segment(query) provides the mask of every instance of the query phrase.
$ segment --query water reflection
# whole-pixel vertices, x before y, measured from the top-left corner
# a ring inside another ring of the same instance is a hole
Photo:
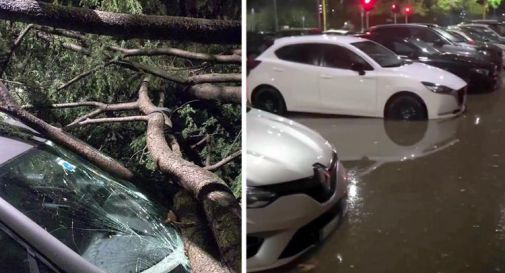
[[[353,176],[357,179],[374,171],[385,163],[412,160],[433,154],[459,143],[458,130],[461,119],[435,120],[414,122],[394,121],[387,121],[380,119],[359,118],[295,117],[295,120],[317,131],[336,147],[340,158]]]

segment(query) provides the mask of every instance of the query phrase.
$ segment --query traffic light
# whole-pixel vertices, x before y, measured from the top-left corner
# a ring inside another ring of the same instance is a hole
[[[398,4],[394,3],[391,5],[391,9],[392,13],[396,14],[400,13],[400,6]]]
[[[373,9],[376,2],[376,0],[360,0],[360,3],[363,9],[368,12],[369,11]]]
[[[411,15],[413,12],[413,8],[410,6],[406,6],[404,9],[404,14],[407,15]]]

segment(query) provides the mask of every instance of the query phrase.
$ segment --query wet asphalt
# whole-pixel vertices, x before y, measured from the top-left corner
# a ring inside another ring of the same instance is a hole
[[[470,94],[467,103],[468,109],[466,113],[454,119],[422,122],[386,122],[381,119],[355,118],[345,118],[333,116],[290,114],[289,117],[318,131],[337,148],[340,159],[349,172],[350,182],[349,190],[350,208],[348,216],[338,229],[325,241],[292,264],[269,272],[312,272],[316,273],[339,272],[388,273],[397,272],[424,273],[505,272],[505,87],[497,90],[480,94]]]

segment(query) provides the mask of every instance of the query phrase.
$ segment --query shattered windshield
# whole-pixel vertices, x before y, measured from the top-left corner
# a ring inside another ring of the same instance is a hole
[[[41,226],[58,239],[85,259],[107,272],[113,273],[136,272],[162,273],[169,272],[190,272],[182,241],[174,227],[163,224],[163,211],[151,202],[131,184],[123,181],[119,182],[75,156],[54,145],[42,144],[24,139],[15,139],[19,145],[30,145],[30,149],[22,149],[22,153],[0,164],[0,196]],[[5,147],[1,140],[13,140],[13,138],[2,137],[0,132],[0,155]]]

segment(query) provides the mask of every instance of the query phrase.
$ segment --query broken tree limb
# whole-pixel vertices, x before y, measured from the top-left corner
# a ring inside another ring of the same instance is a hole
[[[60,5],[49,4],[41,1],[29,0],[18,1],[14,0],[0,0],[0,19],[18,21],[89,33],[112,36],[124,39],[140,38],[145,39],[189,41],[204,43],[241,44],[241,21],[216,20],[182,17],[168,16],[134,15],[101,11],[82,8],[69,7]]]
[[[201,209],[196,201],[188,192],[181,190],[174,197],[174,208],[179,222],[184,223],[181,227],[181,232],[187,255],[190,261],[193,272],[218,273],[226,273],[230,272],[225,265],[220,262],[219,257],[220,253],[216,253],[217,247],[212,235],[206,224],[206,221],[201,221],[205,216],[201,215]]]
[[[0,83],[0,110],[11,115],[19,120],[47,137],[58,144],[63,146],[73,152],[78,154],[87,160],[116,176],[125,179],[129,179],[133,177],[132,171],[130,171],[120,163],[105,155],[89,145],[79,140],[59,129],[34,116],[22,108],[12,99],[6,86]]]
[[[148,117],[143,115],[141,116],[129,116],[121,117],[101,118],[97,118],[93,119],[89,118],[82,121],[77,124],[81,125],[84,125],[102,123],[108,123],[129,122],[141,121],[145,122],[148,121]]]
[[[228,55],[218,55],[202,53],[188,51],[180,49],[174,48],[165,48],[143,49],[131,49],[123,48],[116,46],[111,46],[110,49],[122,53],[123,57],[142,56],[158,56],[162,55],[173,56],[187,59],[219,63],[226,63],[241,64],[241,55],[234,54]]]
[[[218,162],[214,164],[207,166],[204,167],[204,169],[211,171],[217,170],[219,168],[225,165],[233,160],[237,157],[241,155],[241,151],[239,150],[224,158]]]
[[[7,56],[0,66],[0,77],[1,77],[6,69],[8,64],[14,53],[14,52],[21,43],[23,39],[29,31],[33,26],[34,25],[30,24],[24,28],[20,33],[12,45],[9,51]]]
[[[76,76],[67,82],[59,86],[57,89],[59,91],[66,88],[74,83],[91,74],[97,71],[106,67],[112,63],[111,61],[110,61],[103,64],[101,64],[95,67]]]
[[[158,67],[154,66],[150,66],[143,64],[131,61],[121,60],[123,61],[114,61],[113,63],[132,70],[142,72],[156,76],[176,83],[181,84],[189,85],[203,83],[211,83],[234,82],[241,82],[241,74],[237,73],[218,74],[218,73],[196,75],[185,78],[168,73],[164,70]]]
[[[86,48],[80,45],[75,44],[73,43],[65,42],[58,40],[55,39],[51,36],[45,34],[41,32],[37,32],[37,37],[49,43],[51,43],[55,41],[62,47],[73,51],[79,53],[86,55],[90,55],[90,51]]]
[[[199,84],[197,85],[189,86],[186,91],[192,96],[200,99],[213,100],[219,100],[224,102],[235,103],[241,103],[241,86],[221,86],[210,84]]]
[[[166,140],[165,133],[165,116],[156,111],[156,107],[151,101],[148,94],[148,87],[149,79],[147,78],[143,81],[139,91],[139,103],[140,109],[144,114],[149,115],[146,141],[148,149],[159,170],[171,176],[184,188],[192,194],[194,198],[203,203],[203,209],[219,248],[222,258],[230,270],[234,272],[240,272],[241,256],[241,221],[240,206],[228,187],[221,179],[211,172],[185,160],[176,154],[172,152]]]

